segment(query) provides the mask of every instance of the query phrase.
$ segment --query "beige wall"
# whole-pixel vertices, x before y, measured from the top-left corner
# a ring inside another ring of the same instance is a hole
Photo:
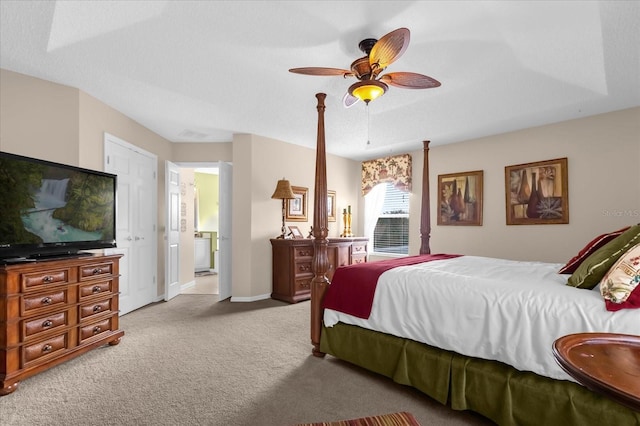
[[[232,272],[234,300],[250,300],[269,296],[271,292],[271,250],[269,239],[279,234],[281,215],[281,203],[270,198],[277,181],[284,174],[294,185],[309,187],[308,222],[293,222],[306,233],[313,220],[312,211],[315,164],[315,150],[305,148],[266,138],[248,135],[235,135],[233,142],[212,144],[192,143],[172,144],[102,102],[76,89],[5,70],[0,70],[0,98],[1,114],[0,150],[101,170],[104,159],[103,140],[105,131],[158,156],[158,297],[164,293],[164,188],[165,160],[181,163],[195,163],[224,161],[233,162],[233,265]],[[337,191],[337,205],[356,204],[359,175],[359,163],[336,157],[328,156],[329,188]],[[339,235],[338,222],[331,222],[330,237]],[[181,277],[181,285],[189,281],[187,275]],[[192,240],[184,253],[193,251]]]
[[[534,260],[564,263],[596,235],[640,222],[640,107],[625,110],[449,145],[432,147],[430,151],[430,182],[432,227],[431,240],[432,252],[458,253],[499,257],[520,260]],[[569,224],[545,225],[506,225],[505,212],[505,166],[552,159],[568,157],[569,209]],[[437,175],[474,170],[484,170],[484,195],[483,226],[437,226]],[[416,254],[419,243],[410,246]],[[417,235],[412,232],[412,244]],[[412,220],[414,214],[412,197]]]
[[[171,143],[124,115],[80,90],[5,70],[0,68],[0,149],[4,151],[104,171],[104,132],[109,133],[158,156],[158,227],[157,274],[158,296],[164,293],[164,226],[165,220],[164,207],[164,163],[171,155]]]
[[[233,300],[250,300],[271,295],[271,247],[269,239],[279,236],[282,220],[282,204],[280,200],[270,199],[278,180],[284,177],[293,185],[308,188],[307,222],[287,222],[286,225],[297,225],[306,236],[313,223],[313,207],[315,176],[315,150],[255,135],[236,135],[233,142],[233,158],[243,161],[234,161],[233,176],[233,210],[234,214],[233,233]],[[350,204],[356,206],[358,198],[360,163],[335,156],[327,155],[328,176],[327,181],[328,188],[336,191],[338,206]],[[336,237],[340,234],[339,222],[329,222],[329,237]],[[239,194],[250,194],[250,197],[240,197]]]
[[[208,163],[220,161],[231,162],[233,158],[232,143],[228,142],[225,143],[173,143],[171,147],[171,158],[174,163],[188,162],[199,163]]]
[[[90,168],[89,166],[80,162],[79,131],[79,90],[5,70],[0,69],[0,150],[7,152],[78,166]]]
[[[166,219],[165,208],[165,161],[171,159],[171,143],[123,114],[81,91],[79,91],[80,101],[79,115],[80,119],[79,134],[79,144],[81,159],[85,167],[103,170],[104,154],[104,132],[108,133],[157,156],[157,195],[158,211],[156,236],[157,240],[157,292],[158,298],[164,294],[165,286],[165,223]]]
[[[432,146],[430,154],[432,236],[431,247],[433,252],[450,252],[547,261],[565,261],[596,234],[640,221],[640,107],[626,110],[444,146]],[[270,198],[278,179],[285,177],[294,185],[309,188],[308,221],[286,223],[297,226],[306,234],[312,224],[315,159],[315,150],[255,135],[235,135],[232,142],[211,144],[193,143],[172,144],[115,110],[79,90],[0,69],[0,150],[102,170],[103,154],[103,133],[107,132],[158,155],[158,296],[164,292],[164,163],[168,159],[174,162],[205,162],[228,161],[233,163],[233,265],[232,270],[233,300],[253,300],[268,296],[271,291],[271,250],[269,239],[279,235],[281,223],[281,202]],[[505,226],[504,166],[549,159],[568,156],[570,221],[568,225]],[[438,174],[484,169],[484,224],[480,227],[436,226]],[[338,212],[348,204],[355,210],[353,228],[356,234],[362,233],[363,204],[360,195],[360,163],[334,156],[327,155],[328,189],[336,191]],[[422,161],[422,150],[412,152],[414,183],[411,199],[410,254],[417,254],[420,244],[420,204]],[[342,225],[338,215],[338,221],[329,223],[329,236],[338,236]]]

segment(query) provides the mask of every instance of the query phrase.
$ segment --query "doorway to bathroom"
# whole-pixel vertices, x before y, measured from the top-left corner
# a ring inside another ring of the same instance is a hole
[[[208,163],[176,163],[180,168],[180,221],[180,266],[181,294],[193,294],[212,295],[219,300],[229,299],[232,294],[231,267],[231,218],[232,196],[232,163],[219,161]]]

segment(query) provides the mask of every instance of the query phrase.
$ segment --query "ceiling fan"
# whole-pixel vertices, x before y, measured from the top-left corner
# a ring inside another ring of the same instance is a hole
[[[408,46],[410,38],[410,31],[406,28],[399,28],[385,35],[378,40],[370,38],[362,40],[358,45],[360,49],[366,56],[356,59],[351,65],[351,70],[334,68],[314,67],[293,68],[288,70],[293,73],[318,76],[331,76],[356,77],[359,81],[350,86],[343,99],[343,105],[348,108],[361,100],[367,104],[385,93],[389,85],[401,88],[416,89],[424,89],[437,87],[442,84],[438,81],[425,75],[409,72],[396,72],[380,75],[385,68],[394,62],[404,53]]]

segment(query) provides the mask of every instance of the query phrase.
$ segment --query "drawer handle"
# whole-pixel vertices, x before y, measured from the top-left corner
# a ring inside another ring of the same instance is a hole
[[[304,272],[308,271],[310,270],[310,266],[301,266],[303,265],[299,266],[299,271]]]
[[[49,275],[45,276],[44,276],[42,280],[43,280],[43,283],[50,283],[54,281],[54,277]]]
[[[102,268],[96,268],[92,270],[93,275],[104,273],[103,272]]]
[[[103,308],[99,305],[95,305],[93,308],[93,312],[100,312],[102,309]]]
[[[305,281],[300,283],[301,287],[308,287],[306,288],[310,287],[310,281]]]
[[[92,293],[96,294],[101,292],[101,287],[96,285],[92,289]]]
[[[45,328],[51,327],[53,324],[54,323],[50,320],[46,320],[42,323],[42,327]]]
[[[93,329],[93,333],[94,335],[98,334],[102,331],[100,326],[95,326]]]
[[[45,305],[50,305],[52,303],[52,299],[49,297],[44,297],[41,301],[42,304]]]
[[[52,346],[49,344],[45,344],[42,348],[42,352],[50,352],[52,350]]]

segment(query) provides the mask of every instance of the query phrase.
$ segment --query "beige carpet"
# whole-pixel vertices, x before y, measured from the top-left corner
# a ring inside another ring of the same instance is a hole
[[[103,347],[21,382],[17,392],[0,398],[0,423],[4,426],[19,425],[287,425],[354,418],[401,411],[411,412],[422,425],[482,425],[491,423],[470,413],[455,412],[431,400],[421,393],[328,356],[323,359],[312,356],[309,334],[309,301],[293,305],[273,300],[248,303],[214,302],[210,296],[180,295],[171,301],[154,304],[121,317],[121,327],[126,333],[120,345]]]

